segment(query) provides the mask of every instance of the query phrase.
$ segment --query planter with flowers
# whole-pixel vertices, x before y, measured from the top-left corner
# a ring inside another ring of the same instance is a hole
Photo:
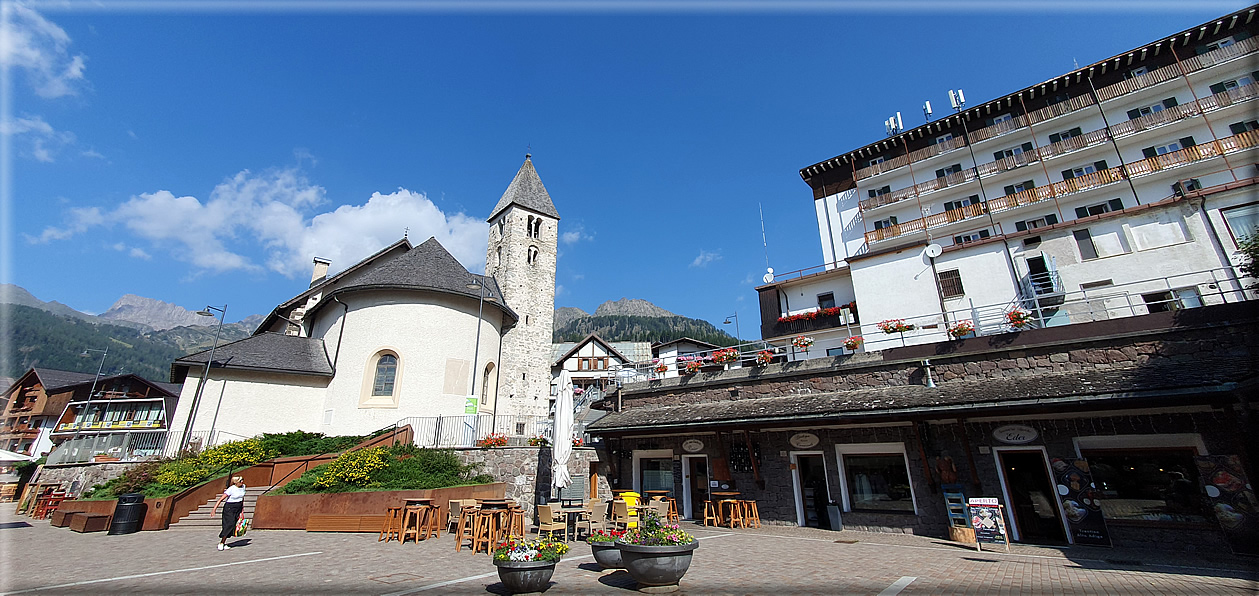
[[[581,447],[585,444],[581,438],[574,438],[572,441],[572,446],[575,447]]]
[[[762,367],[768,366],[774,360],[774,353],[769,350],[765,350],[758,353],[756,357],[756,362],[757,366]]]
[[[703,365],[702,360],[691,360],[686,362],[682,371],[684,374],[691,375],[698,373],[701,369]]]
[[[667,372],[669,368],[667,364],[659,361],[658,359],[654,361],[655,364],[654,371],[659,374],[663,374]]]
[[[628,531],[615,542],[627,571],[643,591],[660,592],[676,590],[679,582],[689,568],[693,552],[700,545],[695,538],[674,524],[663,523],[655,511],[647,509],[641,517],[637,527]]]
[[[798,335],[791,340],[791,345],[797,349],[808,351],[809,347],[813,345],[814,341],[813,338],[802,335]]]
[[[586,540],[591,547],[595,561],[605,570],[614,569],[625,569],[621,556],[620,551],[615,542],[624,535],[625,531],[613,530],[606,531],[596,530]]]
[[[854,351],[858,349],[864,342],[863,336],[852,336],[844,340],[843,347],[849,350]]]
[[[1019,309],[1014,309],[1005,314],[1007,321],[1015,330],[1020,330],[1032,327],[1033,322],[1032,313]]]
[[[568,544],[542,539],[527,541],[520,541],[509,539],[498,544],[493,554],[494,563],[497,567],[500,580],[508,592],[513,594],[541,592],[548,588],[556,565],[569,549]]]
[[[907,331],[913,331],[916,327],[912,324],[907,323],[902,319],[891,319],[879,322],[876,325],[881,331],[887,334],[903,333]]]
[[[537,435],[528,439],[528,445],[531,446],[546,447],[550,446],[550,440],[546,436],[542,435]]]
[[[975,330],[974,324],[969,320],[963,320],[948,324],[947,330],[948,334],[955,339],[960,339],[968,335],[972,334]]]
[[[725,348],[714,351],[711,356],[712,362],[719,364],[727,364],[737,362],[739,358],[739,352],[737,348]]]
[[[491,433],[476,442],[476,446],[481,448],[504,447],[508,445],[508,438],[505,434],[499,433]]]

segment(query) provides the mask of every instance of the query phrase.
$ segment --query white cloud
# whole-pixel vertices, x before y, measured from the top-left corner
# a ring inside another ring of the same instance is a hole
[[[716,252],[711,252],[701,249],[699,255],[690,263],[690,267],[704,267],[710,263],[721,259],[721,255]]]
[[[593,234],[589,234],[584,230],[584,226],[580,224],[574,224],[571,229],[562,233],[560,237],[560,241],[565,244],[573,244],[582,240],[593,240],[594,238]]]
[[[566,288],[561,284],[556,284],[555,289],[555,297],[559,297],[566,294],[567,292]]]
[[[100,159],[104,159],[104,155],[92,149],[81,151],[81,155],[85,157]]]
[[[151,260],[151,255],[139,248],[131,248],[128,253],[131,257],[147,260]]]
[[[6,67],[23,70],[36,94],[46,98],[53,98],[76,94],[83,83],[86,58],[82,55],[71,55],[68,48],[72,41],[65,31],[22,3],[6,2],[0,5],[0,17],[5,34],[0,37],[0,64]]]
[[[482,272],[486,247],[486,223],[462,213],[446,215],[423,194],[401,188],[389,194],[374,193],[362,204],[345,204],[331,211],[317,212],[316,208],[328,202],[325,189],[309,182],[296,167],[254,174],[246,170],[218,184],[205,201],[163,190],[139,194],[112,209],[84,208],[68,210],[64,227],[48,227],[37,237],[27,237],[33,243],[65,239],[97,226],[124,226],[136,238],[148,240],[163,253],[193,265],[196,269],[215,272],[272,270],[294,279],[309,274],[312,257],[319,256],[333,261],[333,271],[341,270],[401,238],[406,227],[414,245],[433,236],[471,271]]]
[[[62,148],[72,145],[76,142],[75,134],[66,131],[57,131],[39,116],[31,116],[26,116],[0,122],[0,134],[19,140],[18,149],[21,155],[46,163],[54,162],[57,154]]]

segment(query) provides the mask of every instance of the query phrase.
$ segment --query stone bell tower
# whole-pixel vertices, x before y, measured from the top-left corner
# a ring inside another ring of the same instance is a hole
[[[497,413],[509,415],[547,415],[549,411],[551,374],[550,363],[554,307],[559,215],[527,154],[524,162],[490,215],[486,264],[486,275],[494,277],[504,295],[502,300],[520,317],[516,326],[507,331],[502,338],[501,371],[497,395]]]

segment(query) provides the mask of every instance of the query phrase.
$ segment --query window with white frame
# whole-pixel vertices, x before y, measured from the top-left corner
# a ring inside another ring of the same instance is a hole
[[[1249,75],[1245,75],[1238,78],[1219,82],[1210,86],[1210,91],[1214,94],[1224,93],[1230,90],[1253,84],[1255,80],[1253,76]]]
[[[992,124],[994,125],[999,124],[1003,122],[1009,121],[1013,118],[1011,114],[1003,114],[992,118]]]
[[[1113,211],[1119,211],[1123,209],[1123,202],[1121,198],[1116,198],[1106,202],[1088,206],[1078,207],[1074,210],[1078,219],[1091,216],[1099,215]]]
[[[938,169],[935,172],[937,178],[945,177],[952,174],[957,173],[962,171],[962,167],[960,163],[948,166],[944,168]]]
[[[1042,217],[1015,222],[1016,230],[1021,231],[1025,231],[1049,226],[1057,224],[1058,220],[1056,214],[1048,214]]]
[[[1131,120],[1152,114],[1160,112],[1171,107],[1175,107],[1178,103],[1175,97],[1169,97],[1160,102],[1139,107],[1128,111],[1126,116]]]
[[[1020,155],[1024,153],[1029,153],[1033,151],[1034,147],[1032,143],[1028,142],[1018,146],[994,152],[994,159],[999,160],[1009,157]]]
[[[961,209],[964,207],[971,205],[979,204],[980,200],[978,195],[972,195],[963,199],[955,201],[948,201],[943,204],[945,211],[949,211]]]
[[[986,238],[990,237],[990,233],[988,229],[985,229],[954,236],[954,244],[964,244],[977,241]]]
[[[1063,180],[1067,180],[1107,169],[1107,164],[1105,160],[1095,162],[1066,170],[1062,172]]]
[[[884,157],[880,156],[872,159],[867,162],[867,166],[874,166],[884,162],[885,161]]]
[[[874,221],[874,229],[877,230],[891,227],[897,224],[897,219],[894,215],[889,217],[881,220]]]
[[[1252,203],[1247,205],[1221,210],[1221,214],[1225,221],[1227,227],[1235,242],[1244,238],[1259,235],[1259,203]]]
[[[1082,135],[1082,130],[1079,126],[1074,128],[1057,133],[1051,134],[1049,137],[1050,144],[1055,143]]]
[[[1229,125],[1230,132],[1234,135],[1242,134],[1249,131],[1259,129],[1259,120],[1251,120],[1247,121],[1243,121],[1235,123]]]
[[[1005,195],[1011,195],[1036,187],[1034,181],[1030,180],[1016,184],[1004,186]]]
[[[1142,66],[1131,70],[1124,74],[1124,78],[1129,79],[1149,73],[1148,67]]]
[[[1234,36],[1230,36],[1206,44],[1197,48],[1197,53],[1200,54],[1232,46],[1235,42]]]
[[[1150,158],[1178,151],[1182,149],[1196,145],[1196,143],[1192,136],[1188,136],[1166,144],[1148,147],[1142,149],[1144,158]]]
[[[939,136],[935,138],[935,143],[938,144],[950,141],[954,138],[951,132],[946,134]]]
[[[877,197],[891,193],[890,186],[886,185],[880,188],[868,190],[868,196],[871,198],[875,198]]]
[[[837,459],[839,463],[844,507],[846,511],[864,511],[912,514],[916,512],[913,489],[904,443],[836,444]]]

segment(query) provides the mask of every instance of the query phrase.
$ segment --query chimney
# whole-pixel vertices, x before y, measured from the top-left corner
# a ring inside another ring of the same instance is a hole
[[[316,256],[313,261],[314,265],[310,286],[312,287],[326,278],[331,261]]]

